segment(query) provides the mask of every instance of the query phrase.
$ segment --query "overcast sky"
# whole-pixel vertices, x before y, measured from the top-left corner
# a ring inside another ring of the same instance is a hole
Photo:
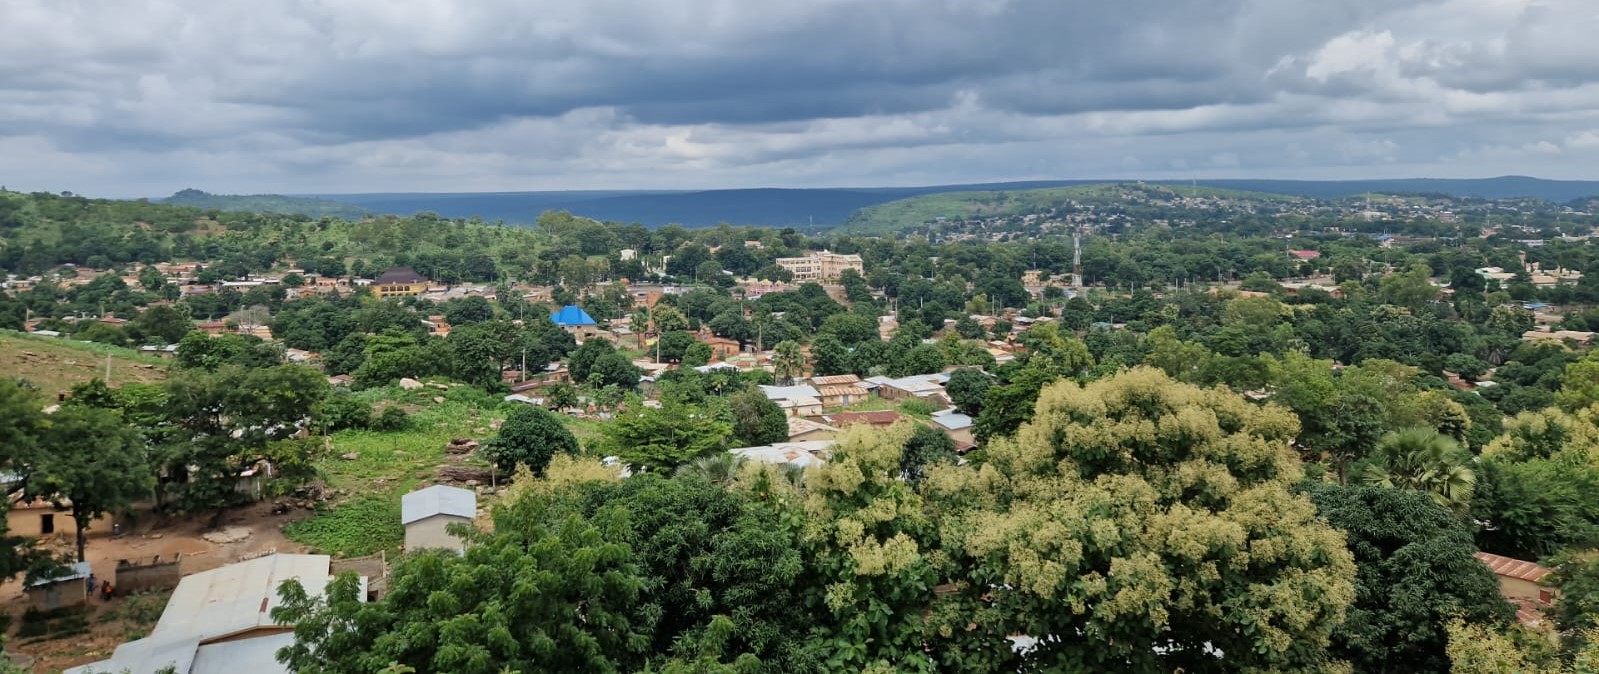
[[[189,186],[221,193],[588,189],[910,185],[1044,178],[1148,177],[1481,177],[1515,173],[1556,178],[1599,178],[1599,2],[1589,0],[429,0],[0,0],[0,183],[12,189],[71,191],[100,196],[161,196]]]

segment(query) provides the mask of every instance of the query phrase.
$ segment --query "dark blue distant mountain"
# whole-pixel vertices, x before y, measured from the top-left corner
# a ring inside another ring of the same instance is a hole
[[[348,204],[371,212],[404,215],[428,210],[450,218],[476,217],[516,224],[532,224],[544,210],[562,210],[601,220],[638,223],[653,227],[674,223],[692,227],[712,226],[724,222],[741,225],[827,229],[841,224],[861,208],[915,196],[949,192],[1035,189],[1112,182],[1131,182],[1124,180],[1056,180],[912,187],[783,189],[771,188],[688,191],[646,191],[640,190],[465,193],[395,193],[307,195],[318,199]],[[1560,202],[1599,196],[1599,181],[1547,180],[1516,176],[1482,179],[1394,179],[1331,181],[1248,179],[1198,180],[1200,186],[1318,198],[1338,198],[1370,193],[1425,193],[1494,199],[1525,197]],[[1147,181],[1177,185],[1191,181]]]

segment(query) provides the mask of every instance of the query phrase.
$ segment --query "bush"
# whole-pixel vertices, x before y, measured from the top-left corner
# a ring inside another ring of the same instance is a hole
[[[558,451],[576,455],[579,449],[578,442],[555,414],[538,407],[524,406],[512,411],[504,422],[497,436],[489,441],[482,449],[482,455],[507,474],[514,472],[517,465],[525,465],[536,474],[541,474]]]
[[[917,398],[913,398],[903,401],[899,406],[900,411],[906,415],[913,416],[927,417],[932,415],[938,409],[933,403]]]
[[[318,552],[345,557],[368,555],[383,550],[393,550],[403,543],[404,533],[400,520],[400,505],[398,499],[387,496],[364,496],[324,509],[319,509],[315,517],[286,526],[283,533],[291,539],[306,544]]]
[[[371,428],[374,430],[387,432],[407,430],[410,426],[410,419],[403,409],[396,407],[387,407],[371,421]]]
[[[333,394],[324,400],[319,411],[319,423],[328,432],[352,428],[356,429],[367,428],[372,422],[372,409],[370,405],[356,398],[346,391],[340,391]]]

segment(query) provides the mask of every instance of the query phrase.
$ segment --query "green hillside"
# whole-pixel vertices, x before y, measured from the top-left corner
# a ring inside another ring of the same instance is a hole
[[[832,231],[839,234],[886,235],[918,227],[941,218],[956,220],[975,218],[1014,216],[1048,211],[1073,202],[1081,204],[1162,204],[1185,198],[1243,199],[1280,202],[1293,199],[1286,196],[1207,187],[1175,186],[1135,183],[1107,183],[1042,189],[954,192],[918,196],[863,208],[852,214],[845,224]]]
[[[160,201],[166,204],[186,206],[209,210],[306,215],[312,217],[336,217],[350,219],[357,219],[368,214],[367,210],[355,205],[325,199],[283,196],[270,194],[254,195],[219,195],[193,189],[186,189]]]
[[[293,260],[304,269],[318,273],[369,275],[393,265],[408,265],[433,278],[448,282],[498,280],[508,271],[532,269],[541,246],[549,237],[536,230],[447,220],[423,213],[412,217],[378,216],[357,220],[312,218],[306,215],[223,211],[143,201],[93,199],[72,195],[0,191],[0,272],[37,274],[67,262],[97,269],[178,260],[202,260],[224,278],[265,270],[284,260]]]

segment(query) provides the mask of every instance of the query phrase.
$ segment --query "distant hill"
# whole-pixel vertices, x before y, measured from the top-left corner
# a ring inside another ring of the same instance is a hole
[[[1003,217],[1045,211],[1069,202],[1090,203],[1111,203],[1125,201],[1128,193],[1136,193],[1142,198],[1164,201],[1187,196],[1227,197],[1281,201],[1290,199],[1292,195],[1262,193],[1214,187],[1204,185],[1120,182],[1024,190],[991,190],[937,193],[912,197],[866,207],[851,215],[847,221],[832,232],[840,234],[886,235],[917,227],[940,218],[955,220],[977,217]]]
[[[908,187],[780,189],[550,191],[463,193],[394,193],[222,196],[187,189],[162,202],[209,208],[356,217],[366,213],[410,215],[427,210],[449,218],[478,218],[515,224],[531,224],[547,210],[563,210],[599,220],[639,223],[653,228],[673,223],[691,227],[713,226],[720,223],[794,228],[819,232],[841,226],[861,209],[917,196],[961,192],[1008,191],[1128,182],[1124,180],[1057,180]],[[1462,197],[1501,198],[1528,197],[1560,202],[1599,196],[1599,181],[1559,181],[1511,176],[1487,179],[1409,179],[1341,181],[1309,181],[1246,179],[1199,180],[1198,186],[1318,198],[1338,198],[1370,193],[1431,193]],[[1191,181],[1145,181],[1150,184],[1191,185]]]
[[[184,189],[167,198],[158,200],[160,203],[226,211],[298,214],[319,218],[324,216],[348,219],[358,219],[368,214],[367,210],[355,205],[326,199],[277,195],[217,195],[194,189]]]
[[[1008,183],[881,188],[820,188],[798,189],[764,188],[693,191],[554,191],[550,192],[334,194],[310,195],[316,198],[357,205],[378,213],[408,215],[427,210],[449,218],[479,217],[488,221],[501,220],[513,224],[531,224],[545,210],[564,210],[597,220],[638,223],[654,228],[673,223],[691,227],[715,226],[720,223],[823,230],[842,224],[853,212],[864,207],[921,194],[990,188],[1017,189],[1080,184],[1088,181],[1034,181]]]

